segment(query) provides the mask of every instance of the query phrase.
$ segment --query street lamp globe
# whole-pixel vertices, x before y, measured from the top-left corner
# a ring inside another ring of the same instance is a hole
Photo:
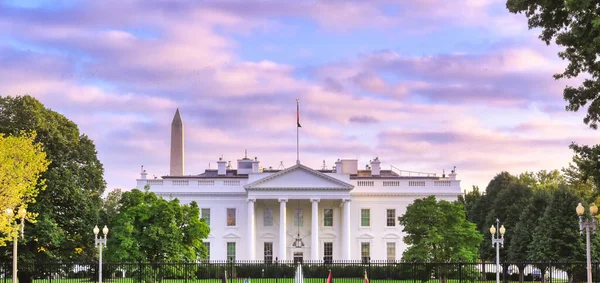
[[[14,215],[13,209],[9,208],[8,207],[5,211],[5,214],[10,218],[12,218]]]
[[[103,234],[106,236],[107,235],[109,230],[106,225],[105,225],[102,230]]]
[[[592,203],[590,207],[590,213],[594,216],[598,214],[598,207],[594,204],[596,203]]]
[[[496,229],[494,225],[493,224],[490,228],[490,230],[489,230],[491,234],[495,234],[496,233]]]
[[[578,216],[583,216],[585,211],[585,209],[580,202],[579,204],[578,202],[578,206],[576,207],[576,211]]]
[[[506,231],[506,228],[502,225],[499,230],[501,235],[504,235]]]
[[[21,219],[25,218],[27,212],[25,208],[21,207],[18,211],[18,215],[20,219],[21,217]]]
[[[98,236],[99,230],[99,229],[97,225],[93,228],[93,231],[96,236],[97,234]]]

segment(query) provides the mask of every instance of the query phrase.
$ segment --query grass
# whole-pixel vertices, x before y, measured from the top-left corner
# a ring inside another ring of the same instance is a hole
[[[45,283],[49,282],[56,283],[86,283],[95,282],[85,278],[74,278],[72,279],[37,279],[32,283]],[[182,282],[191,283],[222,283],[221,279],[166,279],[161,282],[168,283]],[[251,279],[251,283],[294,283],[294,278],[257,278],[255,279]],[[371,283],[424,283],[418,280],[370,280]],[[364,278],[334,278],[334,283],[364,283]],[[102,282],[107,283],[128,283],[135,282],[135,278],[122,278],[120,279],[109,279]],[[324,278],[305,278],[305,283],[325,283],[326,279]],[[237,278],[227,280],[228,283],[244,283],[245,279]],[[553,283],[558,282],[567,282],[566,279],[553,278]],[[459,279],[448,279],[446,283],[459,283]],[[11,279],[6,277],[6,281],[0,278],[0,283],[11,283]],[[427,283],[441,283],[437,278],[426,282]],[[481,281],[476,279],[475,283],[480,282],[495,282],[495,280]],[[540,283],[540,281],[526,281],[523,283]],[[509,283],[520,283],[517,281],[509,281]],[[463,281],[466,283],[470,281]]]

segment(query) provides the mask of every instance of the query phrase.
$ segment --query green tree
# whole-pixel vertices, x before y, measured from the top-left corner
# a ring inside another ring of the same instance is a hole
[[[507,188],[506,188],[499,193],[493,201],[490,212],[488,213],[486,222],[487,231],[483,234],[489,237],[489,228],[496,223],[496,218],[500,219],[502,225],[504,225],[507,230],[504,236],[504,248],[499,250],[501,258],[507,258],[509,249],[512,244],[514,229],[519,220],[522,209],[529,203],[533,193],[532,189],[520,183],[510,183]],[[496,253],[490,242],[487,241],[480,252],[485,258],[492,259],[494,258]],[[507,282],[508,276],[504,276],[505,280],[503,281]],[[504,271],[508,271],[508,266],[505,266]]]
[[[143,278],[153,282],[162,280],[163,274],[157,274],[159,263],[166,261],[193,261],[206,257],[206,248],[202,241],[208,236],[210,229],[206,223],[200,219],[200,212],[196,201],[186,205],[181,205],[178,199],[166,200],[149,191],[147,186],[144,192],[137,189],[121,194],[119,212],[112,221],[113,227],[111,235],[108,239],[107,258],[114,261],[149,262],[153,270],[149,278]]]
[[[113,222],[112,222],[116,217],[119,212],[120,206],[121,206],[120,202],[122,195],[122,190],[117,188],[112,191],[111,190],[103,200],[102,205],[101,218],[103,223],[109,227],[114,227]]]
[[[93,243],[92,227],[98,220],[101,203],[101,196],[105,188],[102,165],[97,158],[94,143],[85,135],[80,133],[77,125],[60,114],[44,107],[41,103],[31,96],[8,97],[0,97],[0,133],[16,135],[22,131],[35,131],[37,135],[35,141],[41,143],[51,163],[41,177],[46,180],[46,189],[40,192],[36,199],[36,203],[30,205],[28,210],[38,214],[36,223],[25,225],[25,239],[19,249],[20,262],[46,262],[59,260],[70,261],[91,259],[95,257],[96,250]],[[30,283],[36,271],[22,269],[19,273],[19,283]]]
[[[44,189],[45,183],[43,179],[40,179],[41,174],[47,169],[49,162],[46,158],[46,154],[43,150],[41,144],[35,142],[35,133],[27,134],[23,132],[20,136],[6,136],[0,132],[0,211],[4,212],[7,209],[26,208],[29,203],[34,202],[37,195],[40,189]],[[10,221],[14,220],[7,217],[0,217],[0,246],[4,246],[8,240],[14,236],[15,231]],[[36,215],[29,214],[28,220],[32,221]]]
[[[406,235],[403,240],[409,246],[402,255],[402,260],[417,262],[472,262],[478,258],[478,248],[483,236],[478,232],[475,224],[466,220],[466,214],[463,206],[458,202],[450,202],[443,200],[438,201],[433,195],[426,198],[416,200],[407,207],[406,213],[398,218]],[[440,278],[441,282],[446,282],[447,273],[443,273]]]
[[[566,48],[558,53],[559,57],[570,62],[562,73],[553,75],[555,79],[578,77],[581,73],[587,75],[579,87],[566,86],[563,92],[564,99],[568,102],[566,109],[575,112],[587,105],[587,114],[583,121],[593,129],[597,129],[600,116],[600,55],[600,9],[598,9],[598,1],[583,0],[579,1],[574,0],[558,1],[517,0],[508,0],[506,4],[509,11],[513,13],[524,13],[528,19],[529,28],[542,30],[539,38],[549,45],[552,40],[558,45]]]
[[[535,173],[533,172],[527,172],[523,173],[518,176],[518,182],[523,184],[535,190],[555,190],[561,185],[566,183],[566,180],[559,170],[553,170],[549,171],[545,170],[541,170]]]
[[[533,243],[531,246],[530,258],[532,261],[577,262],[585,261],[585,237],[580,236],[578,220],[575,211],[577,204],[583,200],[574,190],[562,185],[558,190],[554,191],[541,219],[533,234]],[[556,266],[566,271],[569,276],[569,282],[573,282],[574,275],[585,276],[584,270],[578,270],[576,266],[566,265]],[[598,251],[598,240],[594,236],[594,251]],[[545,270],[548,266],[539,265],[540,269]],[[598,259],[597,252],[593,252],[596,259]]]
[[[533,244],[533,232],[536,227],[542,225],[541,220],[550,201],[550,192],[543,190],[535,190],[528,206],[525,206],[519,217],[519,221],[512,232],[513,236],[510,245],[508,248],[508,257],[509,261],[517,263],[517,267],[519,268],[519,282],[524,283],[525,264],[518,264],[530,260],[531,258]]]
[[[480,191],[478,186],[473,186],[471,191],[467,192],[466,192],[458,197],[458,202],[462,204],[465,209],[467,215],[466,216],[467,220],[474,222],[473,207],[479,202],[482,197],[482,193]]]
[[[569,185],[577,190],[584,197],[589,198],[599,194],[600,186],[600,165],[600,145],[590,146],[585,145],[581,146],[573,143],[569,146],[575,153],[572,160],[573,163],[570,163],[568,168],[562,170],[564,171],[567,178]]]
[[[476,224],[479,231],[484,232],[490,227],[485,227],[488,213],[492,206],[493,201],[499,193],[509,185],[518,179],[507,172],[503,171],[495,176],[489,183],[487,187],[485,193],[473,206],[470,213],[474,219],[472,221]]]
[[[470,213],[471,219],[477,226],[478,231],[484,235],[489,234],[489,226],[491,222],[488,221],[488,216],[494,204],[495,199],[499,193],[507,188],[511,184],[517,182],[517,178],[507,172],[503,171],[495,176],[489,183],[483,196],[475,204],[472,208]],[[479,250],[480,254],[480,259],[484,261],[492,259],[491,252],[491,245],[485,241],[483,241]],[[481,270],[484,275],[486,270]]]

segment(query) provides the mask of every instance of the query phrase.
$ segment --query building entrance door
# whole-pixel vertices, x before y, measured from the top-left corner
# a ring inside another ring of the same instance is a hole
[[[294,252],[294,262],[295,264],[299,263],[303,263],[303,252]]]

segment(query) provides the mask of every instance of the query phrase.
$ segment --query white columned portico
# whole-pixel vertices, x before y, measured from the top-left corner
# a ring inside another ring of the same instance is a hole
[[[255,203],[256,199],[248,198],[247,201],[247,221],[248,226],[247,233],[248,233],[247,237],[249,241],[248,244],[248,260],[255,260],[256,258],[255,253],[256,249],[255,226]]]
[[[312,203],[311,225],[312,229],[311,234],[311,260],[318,260],[319,258],[319,246],[318,239],[319,235],[318,233],[319,229],[318,212],[318,204],[320,200],[321,199],[314,198],[309,199]]]
[[[351,216],[350,209],[351,199],[343,199],[342,202],[344,203],[343,212],[343,227],[342,231],[343,237],[343,248],[342,246],[343,254],[343,260],[351,260],[351,251],[350,253],[351,245],[351,224],[350,220]]]
[[[286,205],[287,199],[285,199],[281,198],[280,200],[279,198],[280,206],[280,219],[279,240],[279,260],[286,260],[286,246],[287,248],[286,240],[287,236],[286,225]]]

